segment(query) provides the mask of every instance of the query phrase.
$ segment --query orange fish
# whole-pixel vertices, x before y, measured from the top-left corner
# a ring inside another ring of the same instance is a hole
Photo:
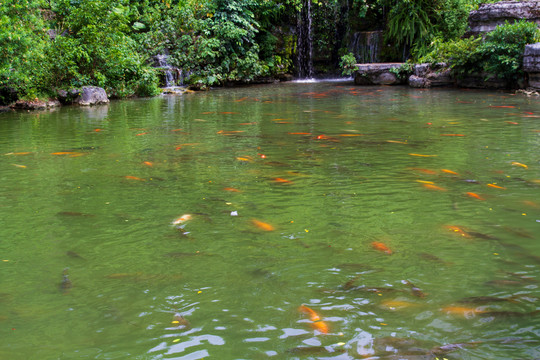
[[[435,157],[438,155],[429,155],[423,154],[409,153],[408,155],[412,156],[423,157]]]
[[[519,123],[518,122],[510,121],[505,121],[506,123],[514,125],[518,125]]]
[[[78,152],[64,151],[66,152],[56,152],[50,154],[52,155],[71,155],[78,154]]]
[[[425,183],[424,185],[423,183],[423,187],[430,190],[443,191],[447,191],[447,189],[433,184],[429,184]]]
[[[515,161],[510,164],[512,165],[519,166],[524,168],[527,169],[528,169],[528,166],[524,164],[517,162],[515,162]]]
[[[144,161],[143,164],[150,167],[153,167],[153,163],[149,161]]]
[[[18,156],[23,155],[28,155],[33,153],[31,152],[10,152],[12,153],[7,153],[3,155],[14,155]]]
[[[124,178],[132,180],[142,181],[146,181],[145,179],[133,176],[124,176]]]
[[[267,223],[254,219],[251,220],[252,224],[265,231],[271,231],[275,230],[275,227]]]
[[[288,132],[288,134],[293,135],[311,135],[311,133],[303,132]]]
[[[376,241],[371,243],[372,247],[376,250],[383,252],[387,254],[392,254],[392,251],[388,246],[381,242],[376,242]]]
[[[95,131],[93,132],[99,132],[103,131],[103,129],[97,128],[93,130]]]
[[[467,192],[466,195],[473,198],[480,200],[485,200],[485,198],[484,198],[478,194],[473,192]]]
[[[486,185],[489,187],[500,189],[506,189],[506,187],[502,187],[495,184],[490,183]]]
[[[229,131],[221,130],[217,132],[217,134],[221,134],[226,135],[238,133],[243,133],[244,131],[239,130],[233,131],[235,130],[231,131]]]
[[[362,134],[340,134],[337,136],[346,137],[350,137],[365,136]]]
[[[446,136],[459,137],[463,137],[466,135],[462,134],[440,134],[440,136]]]
[[[451,170],[445,169],[441,169],[442,172],[454,175],[459,175],[458,173]]]
[[[448,226],[443,226],[449,230],[459,234],[460,235],[467,238],[470,238],[471,236],[466,230],[458,226],[446,225]]]
[[[14,164],[10,164],[12,165],[19,168],[27,168],[27,166],[26,165]]]
[[[225,191],[234,192],[242,192],[242,191],[235,188],[230,187],[226,187],[222,189]]]
[[[236,100],[233,101],[236,102],[240,102],[244,101],[248,99],[248,97],[244,97]]]
[[[149,134],[146,132],[142,132],[144,133],[139,133],[134,136],[139,136]]]
[[[258,123],[256,122],[250,122],[246,123],[241,123],[238,125],[254,125]]]
[[[407,169],[411,170],[424,173],[424,174],[435,175],[437,174],[437,172],[433,170],[421,168],[409,168]]]
[[[328,333],[329,329],[327,325],[321,318],[318,313],[317,313],[312,309],[304,305],[299,306],[299,311],[309,316],[310,320],[313,322],[311,325],[314,329],[324,334]]]
[[[399,300],[386,300],[381,302],[381,306],[390,310],[398,310],[406,308],[413,306],[417,306],[419,305],[411,302]]]
[[[516,108],[516,106],[507,105],[505,106],[506,105],[503,105],[499,106],[488,106],[491,108]]]
[[[192,215],[188,214],[185,214],[180,217],[176,219],[171,222],[172,225],[179,225],[188,221],[192,219]]]
[[[293,182],[289,180],[282,178],[276,177],[278,178],[273,178],[273,181],[276,182],[286,184],[292,184]]]
[[[391,143],[403,144],[407,144],[409,143],[401,141],[393,140],[386,140],[386,142]]]
[[[171,132],[174,132],[183,131],[183,129],[172,129]]]
[[[200,114],[206,114],[204,115],[208,114],[212,114],[216,112],[210,111],[208,112],[204,112]]]
[[[246,156],[242,157],[237,157],[236,159],[240,161],[251,162],[253,162],[253,159],[249,156]]]

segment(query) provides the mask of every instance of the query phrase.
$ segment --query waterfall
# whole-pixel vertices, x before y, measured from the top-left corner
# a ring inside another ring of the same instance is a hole
[[[349,46],[349,50],[354,54],[356,58],[359,63],[375,63],[379,62],[379,58],[380,50],[382,45],[383,35],[382,31],[373,31],[369,32],[357,32],[353,34],[351,42]]]
[[[165,54],[162,54],[154,56],[154,66],[163,70],[164,81],[163,83],[167,89],[168,88],[173,87],[177,85],[183,85],[185,79],[189,77],[189,74],[184,74],[182,70],[177,68],[173,67],[167,62],[169,55]]]
[[[297,30],[297,74],[299,78],[309,78],[313,77],[313,58],[312,29],[311,0],[302,0],[302,7],[298,17]]]

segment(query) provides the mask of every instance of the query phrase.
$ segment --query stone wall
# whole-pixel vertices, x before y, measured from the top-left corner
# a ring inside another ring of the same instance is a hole
[[[523,19],[532,22],[536,22],[540,27],[540,0],[532,0],[528,1],[502,1],[495,3],[481,4],[477,10],[471,12],[468,19],[469,23],[469,29],[464,37],[469,37],[475,35],[483,34],[494,30],[497,25],[502,25],[507,21],[512,23],[518,20]]]
[[[529,86],[536,89],[540,89],[540,43],[526,45],[524,53],[523,64],[523,68],[526,73],[528,73],[528,78]]]

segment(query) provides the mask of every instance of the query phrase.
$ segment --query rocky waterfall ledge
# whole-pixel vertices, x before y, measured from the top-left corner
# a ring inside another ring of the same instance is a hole
[[[524,71],[528,74],[528,80],[529,86],[536,90],[540,90],[540,43],[536,43],[525,46],[523,62],[523,67]]]

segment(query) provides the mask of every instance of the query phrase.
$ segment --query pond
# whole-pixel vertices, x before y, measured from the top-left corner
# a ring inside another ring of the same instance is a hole
[[[147,99],[112,102],[109,106],[86,108],[67,107],[51,111],[0,113],[0,317],[1,359],[436,359],[527,359],[540,358],[540,99],[506,93],[446,89],[418,90],[402,87],[359,87],[343,82],[253,86]]]

